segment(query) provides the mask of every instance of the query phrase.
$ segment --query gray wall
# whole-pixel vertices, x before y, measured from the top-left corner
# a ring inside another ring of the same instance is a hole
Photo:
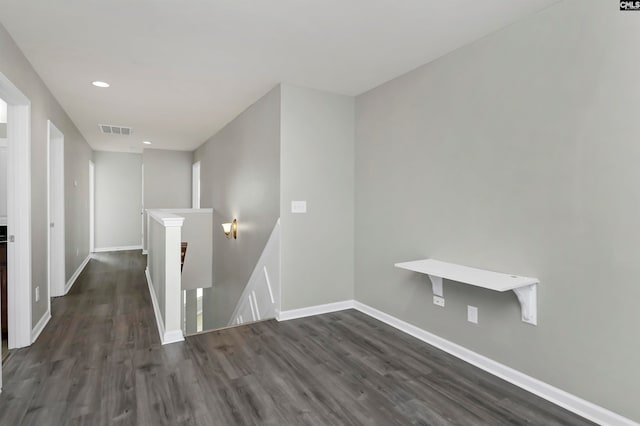
[[[133,153],[94,152],[95,172],[95,249],[141,246],[142,230],[142,155]]]
[[[145,149],[142,155],[142,161],[144,165],[144,205],[146,209],[169,208],[191,208],[191,179],[193,159],[193,153],[189,151],[180,151]]]
[[[280,88],[276,87],[228,124],[195,152],[193,161],[201,161],[201,208],[214,208],[213,219],[213,288],[203,290],[203,308],[215,313],[205,317],[204,330],[226,326],[241,294],[279,216],[280,200]],[[222,232],[221,223],[230,221],[238,219],[238,240],[227,240]]]
[[[207,288],[212,286],[212,237],[214,229],[212,221],[213,215],[212,211],[208,209],[199,209],[186,212],[177,211],[175,214],[184,218],[184,222],[181,230],[182,242],[188,242],[187,251],[184,262],[181,281],[182,289],[186,290],[188,289]],[[221,232],[216,228],[216,232]]]
[[[356,299],[562,389],[640,422],[638,391],[640,372],[638,367],[640,310],[636,306],[640,297],[638,252],[640,205],[640,129],[633,117],[640,108],[640,62],[632,41],[640,39],[640,16],[619,11],[617,1],[567,1],[357,97],[356,216]],[[520,321],[519,306],[512,292],[502,294],[448,282],[444,283],[445,309],[431,304],[432,293],[425,276],[393,268],[395,262],[429,257],[477,267],[540,278],[537,328]],[[466,304],[479,306],[479,325],[466,323]]]
[[[36,286],[40,287],[41,297],[39,303],[32,302],[32,324],[35,325],[47,311],[47,232],[47,120],[51,120],[65,136],[65,209],[66,276],[68,280],[89,253],[89,182],[88,165],[93,152],[73,123],[34,70],[5,29],[0,24],[0,71],[31,100],[31,192],[32,282],[32,295]],[[73,185],[74,180],[78,182],[78,186]]]
[[[142,161],[144,165],[144,184],[143,209],[176,208],[191,208],[192,189],[191,185],[193,156],[192,151],[183,151],[148,149],[144,149],[142,156]],[[146,215],[144,215],[145,225],[142,231],[146,230]]]
[[[353,298],[354,264],[354,98],[308,89],[282,85],[281,146],[281,189],[280,193],[281,225],[281,310],[287,310],[340,301]],[[291,214],[291,203],[293,201],[307,201],[307,214]]]

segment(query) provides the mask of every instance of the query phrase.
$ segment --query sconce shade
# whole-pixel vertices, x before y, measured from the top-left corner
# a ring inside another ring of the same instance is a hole
[[[237,239],[237,220],[235,219],[230,223],[223,223],[222,225],[223,231],[227,239],[231,239],[232,235],[234,239]]]

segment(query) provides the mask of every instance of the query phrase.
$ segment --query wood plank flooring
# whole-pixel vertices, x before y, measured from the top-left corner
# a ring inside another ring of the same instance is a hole
[[[4,388],[0,398],[0,425],[426,425],[583,425],[591,423],[358,312],[349,311],[284,322],[269,321],[189,337],[185,342],[161,347],[143,270],[146,260],[139,252],[120,252],[95,255],[68,295],[52,301],[53,318],[33,347],[13,351],[3,367]]]

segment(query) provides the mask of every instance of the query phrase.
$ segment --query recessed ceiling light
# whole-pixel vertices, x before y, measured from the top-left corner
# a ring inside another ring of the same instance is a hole
[[[143,141],[142,143],[146,145],[150,145],[153,143],[149,141]]]
[[[110,84],[107,83],[102,81],[93,81],[92,84],[93,85],[97,87],[103,88],[107,88],[110,87]]]

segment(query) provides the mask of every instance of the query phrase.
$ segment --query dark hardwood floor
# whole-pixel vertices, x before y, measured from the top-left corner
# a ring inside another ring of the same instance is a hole
[[[53,318],[33,347],[13,351],[3,367],[4,388],[0,398],[0,425],[245,425],[332,425],[355,424],[402,425],[500,425],[504,424],[569,425],[591,424],[583,419],[353,310],[286,322],[270,321],[188,337],[185,342],[161,347],[144,275],[145,258],[136,251],[95,255],[68,295],[53,301]]]

